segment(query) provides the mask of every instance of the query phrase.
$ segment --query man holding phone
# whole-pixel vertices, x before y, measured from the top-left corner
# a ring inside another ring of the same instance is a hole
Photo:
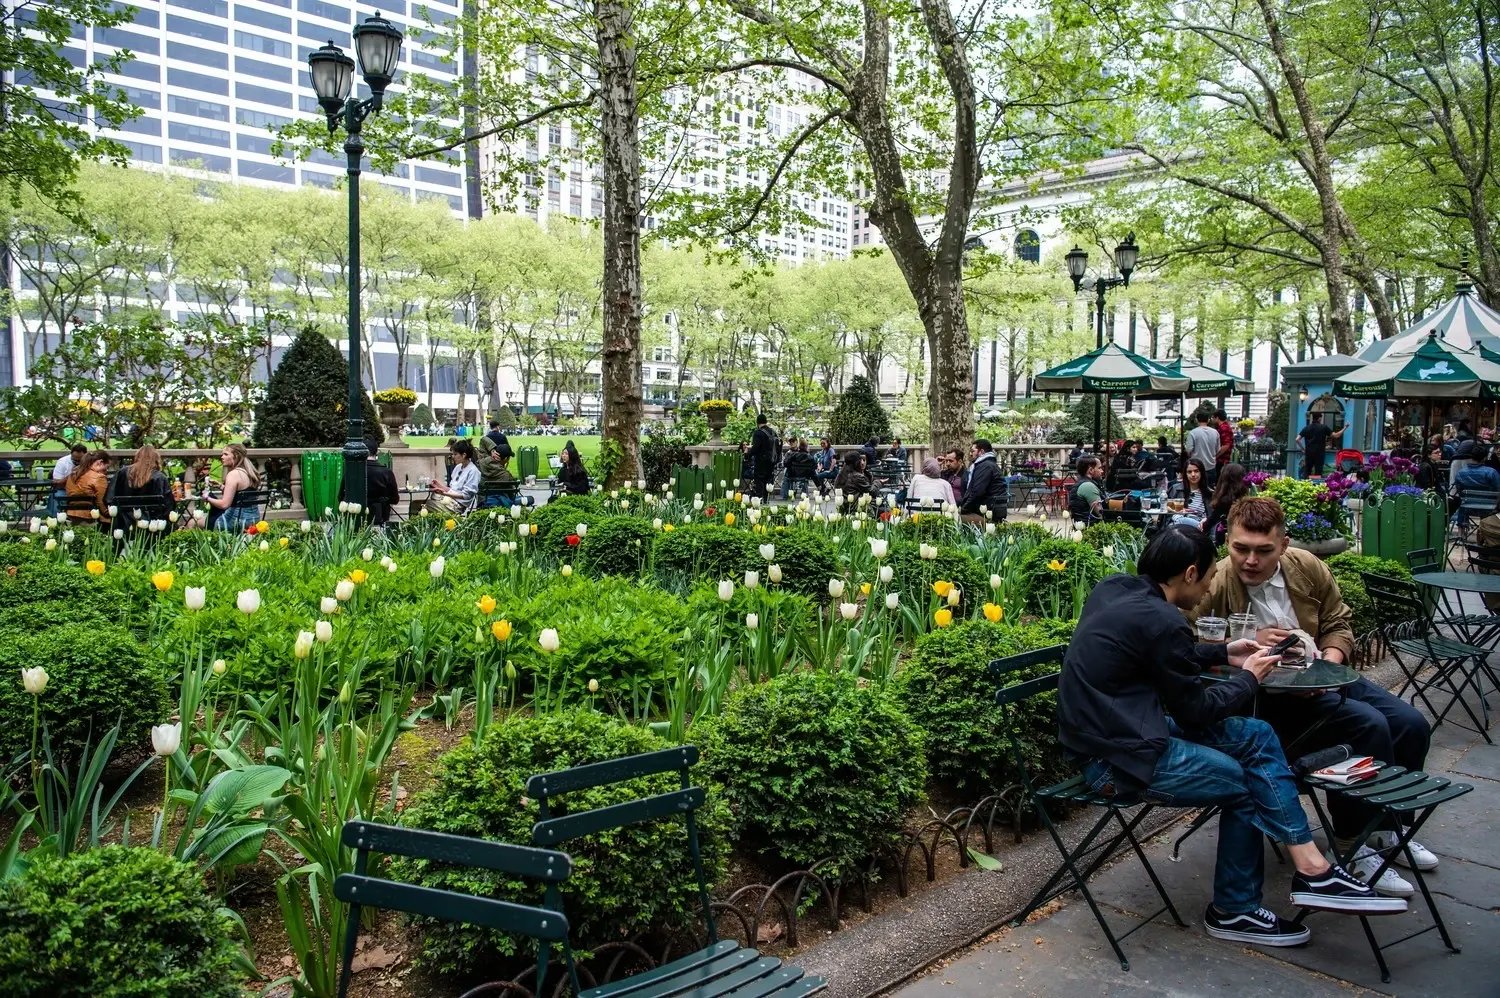
[[[1227,553],[1205,595],[1192,612],[1192,617],[1248,612],[1258,619],[1257,641],[1269,646],[1285,640],[1294,628],[1312,637],[1318,656],[1331,662],[1346,663],[1353,649],[1352,616],[1327,565],[1310,553],[1289,547],[1284,511],[1274,499],[1252,496],[1238,501],[1228,513]],[[1424,768],[1432,731],[1417,709],[1363,677],[1340,693],[1279,694],[1262,697],[1257,715],[1271,724],[1285,745],[1296,741],[1296,755],[1345,743],[1358,754],[1418,771]],[[1342,854],[1373,816],[1372,810],[1337,794],[1329,802],[1334,844]],[[1395,847],[1395,829],[1374,832],[1350,866],[1366,882],[1382,862],[1378,850]],[[1416,889],[1391,867],[1373,886],[1383,894],[1410,897]],[[1410,844],[1417,864],[1423,871],[1437,867],[1439,857],[1418,843]],[[1404,865],[1404,853],[1394,859]]]
[[[1311,834],[1293,777],[1275,733],[1264,721],[1240,715],[1279,659],[1251,638],[1224,644],[1197,644],[1182,612],[1201,602],[1217,570],[1214,544],[1199,529],[1174,525],[1154,537],[1140,557],[1136,575],[1111,575],[1091,591],[1066,654],[1058,688],[1059,740],[1078,764],[1091,790],[1106,797],[1179,806],[1219,805],[1221,812],[1212,902],[1203,916],[1207,934],[1223,940],[1277,947],[1300,945],[1311,937],[1306,927],[1285,921],[1261,904],[1264,879],[1264,836],[1285,844],[1294,869],[1290,894],[1292,903],[1321,910],[1370,915],[1405,912],[1406,901],[1380,896],[1320,852]],[[1206,666],[1227,664],[1239,668],[1224,682],[1204,683],[1199,677]]]

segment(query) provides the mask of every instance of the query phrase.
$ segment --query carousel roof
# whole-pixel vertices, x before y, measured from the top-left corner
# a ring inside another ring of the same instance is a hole
[[[1433,332],[1452,348],[1468,351],[1482,348],[1486,354],[1500,354],[1500,312],[1488,306],[1473,293],[1472,285],[1465,276],[1457,283],[1455,296],[1397,335],[1387,340],[1378,340],[1359,352],[1359,359],[1372,362],[1384,357],[1416,353],[1422,346]]]

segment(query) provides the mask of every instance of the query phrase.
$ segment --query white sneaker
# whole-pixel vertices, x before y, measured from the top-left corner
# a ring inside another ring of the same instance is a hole
[[[1439,864],[1439,858],[1431,851],[1416,841],[1406,843],[1415,862],[1415,868],[1425,872],[1435,869]],[[1374,832],[1367,841],[1369,847],[1378,850],[1393,850],[1397,843],[1397,836],[1395,832],[1387,830]],[[1397,852],[1393,858],[1393,863],[1408,867],[1411,865],[1404,852]]]
[[[1416,892],[1416,888],[1395,872],[1394,867],[1388,867],[1381,875],[1378,882],[1371,883],[1371,878],[1383,861],[1383,856],[1367,846],[1361,846],[1347,869],[1361,881],[1369,885],[1378,893],[1392,897],[1412,897]]]

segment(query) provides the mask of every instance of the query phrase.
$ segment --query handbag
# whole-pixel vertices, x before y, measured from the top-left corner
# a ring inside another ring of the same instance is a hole
[[[428,496],[425,506],[428,512],[432,514],[447,516],[457,516],[463,513],[462,503],[458,500],[449,496],[434,493]]]

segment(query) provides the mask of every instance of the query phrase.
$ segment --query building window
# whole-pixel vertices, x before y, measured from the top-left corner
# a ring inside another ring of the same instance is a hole
[[[229,121],[227,105],[176,95],[171,95],[168,99],[168,109],[175,113],[225,122]]]
[[[173,68],[168,70],[167,77],[168,84],[190,90],[229,96],[228,80],[223,77],[215,77]]]
[[[1029,229],[1023,229],[1017,233],[1014,242],[1014,246],[1016,258],[1019,262],[1040,263],[1040,241],[1036,231]]]
[[[167,14],[167,31],[203,40],[223,44],[227,42],[227,30],[224,26],[210,24],[174,14]]]

